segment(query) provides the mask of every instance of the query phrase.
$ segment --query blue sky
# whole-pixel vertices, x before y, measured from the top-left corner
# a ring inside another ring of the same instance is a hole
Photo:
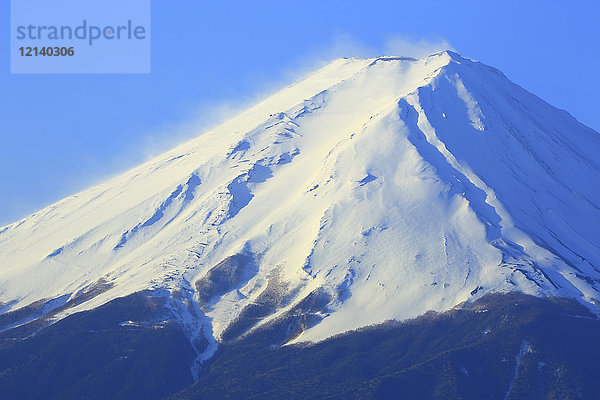
[[[600,89],[600,79],[596,76],[600,57],[597,26],[600,4],[592,1],[409,1],[225,1],[213,2],[194,0],[168,1],[152,0],[152,73],[145,75],[18,75],[9,73],[9,1],[3,1],[0,10],[4,28],[0,40],[4,57],[0,57],[0,226],[12,222],[56,201],[136,165],[219,122],[257,100],[290,83],[324,62],[340,56],[374,56],[393,52],[418,54],[449,45],[463,55],[499,68],[511,79],[555,106],[565,109],[588,126],[600,131],[597,94]]]

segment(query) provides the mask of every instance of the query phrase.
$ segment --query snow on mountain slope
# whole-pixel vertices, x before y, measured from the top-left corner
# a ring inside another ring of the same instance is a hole
[[[594,305],[600,297],[600,135],[509,81],[500,71],[444,51],[420,60],[395,57],[337,60],[213,130],[107,182],[63,200],[20,221],[0,229],[0,299],[5,313],[38,301],[47,302],[45,311],[58,310],[53,319],[98,306],[114,298],[145,289],[165,289],[173,293],[173,306],[192,337],[202,333],[219,341],[227,330],[240,333],[299,310],[312,315],[303,332],[292,340],[319,340],[341,332],[390,319],[406,319],[433,310],[445,310],[489,292],[519,290],[529,294],[570,296]],[[85,301],[58,308],[100,284],[104,287]],[[244,315],[260,315],[244,326]]]

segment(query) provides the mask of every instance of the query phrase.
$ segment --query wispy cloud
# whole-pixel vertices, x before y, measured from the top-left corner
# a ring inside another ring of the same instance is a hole
[[[445,50],[455,50],[448,40],[439,36],[417,37],[397,33],[387,34],[380,43],[372,44],[368,44],[362,40],[348,33],[338,33],[334,35],[330,41],[320,48],[315,50],[313,54],[306,56],[307,61],[312,61],[312,64],[327,62],[343,57],[374,57],[386,55],[420,58]]]
[[[386,55],[408,56],[409,57],[420,58],[425,57],[434,53],[446,50],[455,50],[453,46],[445,39],[441,38],[412,38],[402,35],[394,34],[387,38],[383,45],[383,50]]]
[[[197,137],[225,122],[229,119],[236,116],[262,99],[265,95],[256,93],[245,96],[239,96],[234,100],[213,101],[205,99],[195,106],[186,120],[180,122],[176,122],[159,126],[144,135],[142,142],[138,145],[144,159],[149,160],[187,141]]]

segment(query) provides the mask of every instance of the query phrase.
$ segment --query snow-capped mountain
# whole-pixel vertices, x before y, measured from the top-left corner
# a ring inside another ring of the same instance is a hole
[[[421,59],[393,57],[339,59],[218,127],[122,175],[63,200],[16,223],[0,228],[0,300],[3,313],[34,304],[36,310],[2,329],[6,330],[47,314],[54,321],[146,289],[169,298],[171,308],[192,340],[205,336],[211,345],[197,348],[203,359],[212,355],[219,341],[237,337],[292,313],[305,315],[300,329],[288,337],[289,341],[318,341],[346,331],[392,319],[405,320],[432,310],[442,311],[492,292],[520,291],[532,295],[573,297],[594,309],[600,297],[600,135],[508,80],[500,71],[447,51]]]

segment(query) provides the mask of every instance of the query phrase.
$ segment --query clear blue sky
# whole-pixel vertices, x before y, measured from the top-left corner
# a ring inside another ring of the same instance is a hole
[[[259,1],[152,0],[152,73],[147,75],[10,75],[9,70],[9,1],[2,1],[0,8],[2,24],[0,70],[0,225],[12,222],[51,203],[127,169],[195,134],[222,118],[223,110],[236,110],[286,84],[324,59],[342,56],[375,55],[389,51],[389,42],[411,40],[425,46],[446,41],[461,54],[499,68],[511,79],[555,106],[566,109],[583,123],[600,131],[598,66],[600,62],[598,22],[600,7],[597,1],[376,1]]]

